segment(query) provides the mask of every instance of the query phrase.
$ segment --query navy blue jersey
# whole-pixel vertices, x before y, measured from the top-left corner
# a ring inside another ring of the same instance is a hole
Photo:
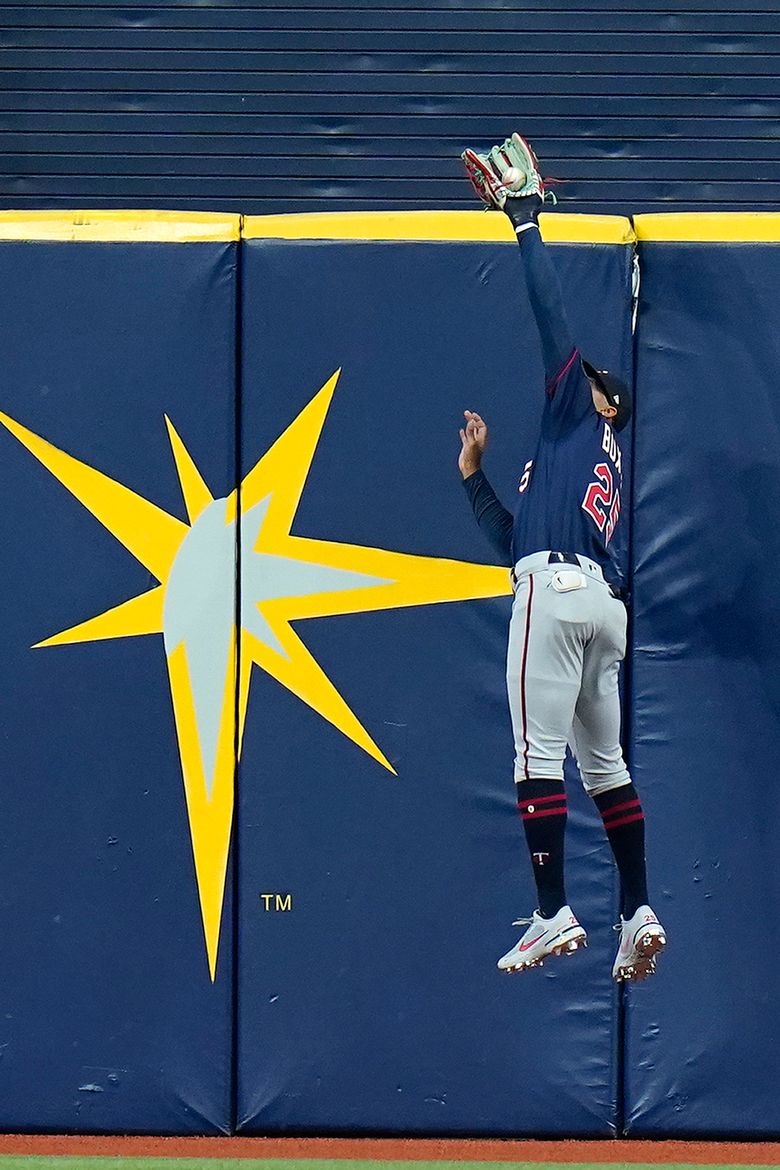
[[[539,333],[544,367],[546,396],[536,452],[523,466],[512,513],[503,507],[481,469],[463,482],[480,526],[508,564],[514,564],[524,556],[546,550],[581,554],[600,564],[610,585],[622,586],[618,538],[623,486],[622,455],[613,428],[595,409],[590,385],[571,337],[558,280],[535,222],[516,226],[527,292]]]
[[[523,467],[514,512],[511,552],[513,563],[532,553],[548,549],[582,554],[600,564],[609,583],[620,584],[622,577],[615,554],[614,538],[620,518],[623,482],[621,451],[613,428],[595,411],[590,385],[575,349],[559,375],[548,384],[536,454]]]

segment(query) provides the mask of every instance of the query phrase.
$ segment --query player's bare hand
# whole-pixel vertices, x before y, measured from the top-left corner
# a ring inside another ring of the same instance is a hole
[[[480,468],[482,459],[488,440],[488,427],[480,415],[474,411],[464,410],[465,425],[459,432],[462,445],[458,460],[458,465],[464,479],[475,473]]]

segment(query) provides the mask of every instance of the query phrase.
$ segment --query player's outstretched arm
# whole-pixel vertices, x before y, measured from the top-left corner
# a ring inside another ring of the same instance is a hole
[[[560,282],[547,249],[542,240],[539,229],[534,221],[525,220],[513,225],[517,233],[528,294],[540,338],[544,365],[547,393],[554,393],[558,382],[575,352],[575,348],[565,310]]]
[[[539,162],[529,142],[516,132],[503,143],[483,155],[469,148],[461,155],[468,176],[479,198],[490,207],[504,211],[512,223],[520,246],[529,297],[542,344],[547,390],[550,397],[554,395],[561,377],[572,359],[574,348],[564,308],[558,277],[543,243],[536,220],[549,194],[539,168]]]
[[[482,460],[488,441],[488,429],[483,419],[476,412],[464,411],[465,425],[460,431],[461,447],[458,462],[465,488],[480,527],[501,556],[504,564],[512,565],[511,546],[513,523],[512,515],[500,502],[481,468]]]

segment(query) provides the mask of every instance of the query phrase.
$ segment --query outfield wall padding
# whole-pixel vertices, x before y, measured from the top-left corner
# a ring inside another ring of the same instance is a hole
[[[2,218],[0,250],[0,319],[2,323],[2,389],[0,439],[0,545],[3,557],[0,651],[2,822],[0,921],[4,959],[0,1046],[0,1127],[6,1130],[189,1133],[227,1133],[231,1123],[232,948],[230,878],[215,983],[210,978],[163,638],[162,609],[155,598],[57,646],[31,646],[156,588],[188,522],[164,416],[168,415],[213,495],[226,497],[234,485],[236,218],[134,215],[84,216]]]
[[[776,586],[780,553],[780,346],[776,321],[780,257],[779,217],[722,217],[718,224],[682,216],[637,218],[642,279],[637,348],[634,546],[633,737],[631,761],[648,815],[648,847],[653,903],[668,929],[670,945],[657,980],[628,992],[625,1057],[627,1130],[635,1136],[693,1135],[768,1136],[780,1132],[776,1069],[780,1033],[773,923],[780,897],[775,832],[780,810],[776,770],[780,747],[780,595]]]
[[[576,782],[571,784],[570,893],[591,931],[591,948],[576,958],[516,980],[499,975],[494,962],[517,938],[511,920],[534,909],[532,879],[515,802],[504,668],[509,599],[502,569],[500,597],[365,611],[359,596],[352,611],[295,623],[297,634],[396,771],[395,775],[267,672],[254,667],[238,781],[238,1127],[243,1133],[350,1132],[608,1135],[617,1124],[617,996],[610,981],[616,884],[600,821]],[[544,394],[541,360],[513,235],[477,241],[448,226],[437,239],[393,239],[393,223],[373,227],[382,238],[329,239],[327,223],[310,239],[281,238],[307,226],[288,220],[243,243],[241,462],[244,478],[280,436],[290,467],[290,429],[341,370],[319,427],[291,530],[296,538],[491,565],[495,556],[474,523],[456,465],[463,408],[484,412],[493,432],[488,471],[509,506],[526,462],[533,454]],[[586,351],[631,378],[631,245],[591,241],[554,247],[577,339]],[[457,575],[444,560],[434,571],[443,595]],[[290,912],[263,900],[270,894],[291,895]],[[466,217],[481,232],[491,217]],[[317,547],[304,543],[305,555],[317,561]]]
[[[487,471],[508,505],[534,446],[541,403],[541,362],[512,234],[498,217],[463,213],[290,217],[246,221],[204,214],[0,214],[0,473],[2,572],[0,773],[4,803],[0,919],[5,956],[0,1039],[0,1129],[57,1132],[586,1136],[770,1138],[780,1132],[774,1073],[779,1039],[770,923],[780,894],[771,835],[778,812],[772,762],[780,752],[779,607],[775,587],[780,499],[780,349],[773,318],[780,263],[780,216],[637,216],[642,279],[636,339],[631,338],[633,231],[621,218],[549,215],[543,220],[580,347],[635,383],[634,501],[622,550],[633,593],[626,691],[629,760],[646,809],[651,899],[670,935],[657,978],[619,994],[611,982],[617,883],[599,819],[569,766],[569,897],[590,934],[589,950],[519,978],[499,976],[494,961],[518,936],[511,919],[533,910],[532,877],[514,804],[511,738],[503,675],[509,604],[508,577],[475,525],[455,466],[462,409],[480,409],[492,429]],[[623,442],[630,483],[632,433]]]

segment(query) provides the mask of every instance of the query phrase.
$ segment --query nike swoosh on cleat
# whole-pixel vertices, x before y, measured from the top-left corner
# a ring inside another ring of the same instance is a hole
[[[544,932],[536,938],[532,940],[526,944],[518,944],[518,951],[523,952],[527,951],[532,946],[543,938],[546,932]]]

